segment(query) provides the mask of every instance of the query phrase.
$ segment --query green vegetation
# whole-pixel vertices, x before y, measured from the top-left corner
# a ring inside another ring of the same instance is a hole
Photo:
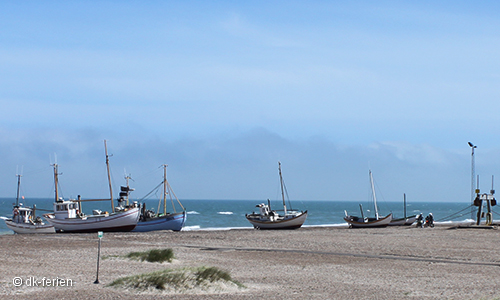
[[[142,261],[155,262],[159,262],[161,263],[165,261],[171,262],[174,258],[174,254],[172,249],[153,249],[148,251],[142,252],[132,252],[125,256],[134,259],[138,259]]]
[[[200,267],[194,269],[190,268],[178,269],[167,269],[150,273],[120,278],[111,283],[109,286],[118,287],[118,286],[145,290],[152,288],[159,290],[166,290],[178,292],[184,292],[190,289],[197,288],[207,290],[213,288],[223,288],[216,283],[223,283],[226,285],[233,285],[234,287],[241,288],[244,286],[231,278],[230,274],[215,267]]]
[[[232,279],[229,273],[225,271],[219,269],[215,267],[200,267],[195,273],[197,282],[202,282],[206,280],[211,281],[209,282],[214,282],[219,280],[232,281]]]

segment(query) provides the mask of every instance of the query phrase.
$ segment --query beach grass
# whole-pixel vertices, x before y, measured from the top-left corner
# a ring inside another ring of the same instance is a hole
[[[170,249],[153,249],[148,251],[140,252],[132,252],[126,255],[127,258],[136,259],[143,261],[154,262],[159,262],[161,263],[166,261],[171,263],[174,258],[174,255],[173,250],[169,248]]]
[[[245,286],[237,281],[232,279],[229,273],[214,267],[200,267],[196,268],[167,269],[149,273],[125,277],[119,278],[112,282],[109,286],[131,288],[142,290],[154,289],[159,290],[165,290],[177,292],[186,292],[193,289],[200,289],[204,290],[215,289],[225,289],[220,284],[221,282],[224,286],[231,285],[237,288],[242,288]]]
[[[199,283],[200,282],[207,280],[211,282],[217,281],[219,280],[232,281],[232,279],[229,273],[225,271],[219,269],[215,267],[202,267],[197,270],[195,274],[196,275],[196,279]]]

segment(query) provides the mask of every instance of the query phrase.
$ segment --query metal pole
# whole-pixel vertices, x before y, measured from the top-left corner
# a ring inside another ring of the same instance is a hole
[[[95,284],[99,284],[98,273],[99,275],[99,265],[100,257],[101,241],[101,237],[99,237],[98,246],[98,251],[97,264],[97,268],[96,279],[94,283]],[[99,234],[100,236],[100,233]]]
[[[475,162],[474,149],[478,147],[474,145],[470,142],[468,142],[468,144],[471,148],[471,193],[471,219],[474,219],[473,214],[473,205],[475,197],[474,198],[475,190]]]

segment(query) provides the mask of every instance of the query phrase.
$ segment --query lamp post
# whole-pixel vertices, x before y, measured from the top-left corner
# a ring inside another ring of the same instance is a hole
[[[475,189],[475,164],[474,149],[478,147],[474,145],[470,142],[468,142],[468,144],[471,148],[472,153],[471,154],[471,219],[473,219],[473,205]]]

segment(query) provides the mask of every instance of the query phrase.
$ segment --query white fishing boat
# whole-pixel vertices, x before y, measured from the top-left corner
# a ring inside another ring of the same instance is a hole
[[[166,169],[168,165],[163,165],[164,171],[163,181],[147,195],[144,198],[151,194],[163,186],[163,199],[159,199],[158,212],[146,209],[146,203],[141,203],[141,211],[139,221],[133,231],[136,232],[142,232],[164,230],[180,231],[183,227],[186,221],[187,214],[185,209],[173,191],[167,179]],[[122,193],[119,195],[128,198],[128,192],[130,189],[128,186],[128,179],[127,181],[127,187],[122,187]],[[168,194],[172,205],[173,212],[167,212],[167,196]],[[174,198],[182,209],[182,212],[177,212],[175,207]],[[160,207],[163,202],[163,213],[160,212]]]
[[[111,213],[94,210],[93,215],[86,215],[80,212],[80,203],[86,200],[80,200],[80,202],[76,200],[61,200],[54,202],[54,213],[44,215],[47,221],[55,227],[56,231],[66,233],[79,233],[103,231],[112,232],[131,231],[136,227],[139,215],[139,208],[123,208]]]
[[[369,172],[370,182],[371,186],[375,212],[375,217],[369,218],[364,216],[361,204],[361,217],[353,216],[349,215],[345,210],[345,215],[344,220],[348,223],[350,228],[357,228],[380,227],[384,227],[389,225],[392,220],[392,213],[383,218],[379,217],[378,209],[376,199],[375,189],[374,187],[373,178],[371,170]]]
[[[279,172],[283,205],[283,210],[271,210],[269,199],[267,205],[263,203],[256,205],[259,209],[258,213],[254,212],[246,215],[247,220],[257,229],[292,229],[301,228],[307,217],[307,211],[300,211],[291,209],[287,209],[285,198],[285,188],[281,170],[281,164],[279,161]]]
[[[5,222],[6,226],[10,229],[19,234],[47,233],[54,233],[55,231],[53,226],[44,222],[42,218],[36,215],[36,205],[33,205],[33,207],[25,207],[19,203],[20,187],[20,179],[21,175],[17,175],[18,179],[17,191],[16,204],[14,205],[12,218],[1,217]]]
[[[133,230],[136,226],[139,218],[139,207],[134,205],[130,206],[124,206],[120,205],[116,207],[114,206],[113,195],[111,184],[109,168],[109,159],[105,140],[106,158],[106,162],[108,173],[108,177],[110,192],[110,199],[93,199],[83,200],[79,195],[77,200],[65,200],[59,198],[58,187],[58,165],[54,163],[55,201],[53,208],[54,212],[44,215],[48,222],[53,225],[58,232],[71,233],[78,233],[104,231],[108,232],[129,231]],[[111,201],[111,212],[103,212],[99,210],[93,210],[93,215],[87,215],[83,213],[82,207],[82,203],[88,201]]]
[[[404,193],[404,217],[395,219],[393,218],[389,224],[389,226],[409,226],[413,224],[416,221],[417,217],[416,215],[408,216],[406,216],[406,196]]]
[[[35,214],[36,210],[36,205],[34,205],[33,208],[20,206],[15,206],[13,210],[13,218],[3,218],[7,227],[12,230],[16,233],[21,234],[48,233],[54,233],[55,231],[53,226],[44,222],[43,219]]]

